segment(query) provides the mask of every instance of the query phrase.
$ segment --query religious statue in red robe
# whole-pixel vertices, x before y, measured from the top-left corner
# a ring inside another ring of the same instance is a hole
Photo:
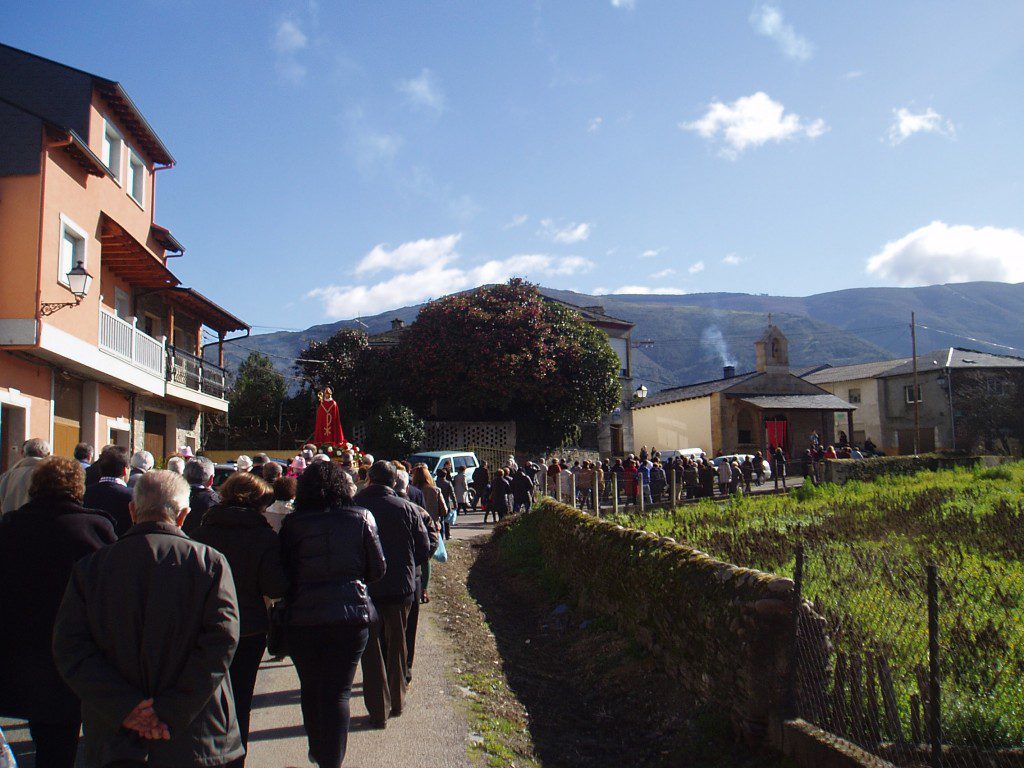
[[[328,445],[337,446],[345,442],[345,439],[340,420],[339,409],[337,403],[333,398],[333,390],[328,387],[323,392],[318,394],[319,404],[317,410],[315,424],[315,435],[314,442],[319,446]]]

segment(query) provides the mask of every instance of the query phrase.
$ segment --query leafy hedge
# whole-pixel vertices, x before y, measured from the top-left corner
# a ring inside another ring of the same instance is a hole
[[[931,453],[914,456],[884,456],[858,460],[848,459],[828,460],[824,480],[841,484],[851,480],[870,481],[882,477],[909,475],[926,470],[931,471],[947,470],[962,467],[970,468],[976,466],[982,459],[978,456],[955,455]]]
[[[698,700],[731,716],[741,732],[755,739],[762,737],[770,714],[781,705],[793,591],[792,580],[718,561],[705,553],[651,533],[624,528],[545,498],[532,512],[510,525],[504,536],[516,536],[516,526],[536,526],[545,567],[583,606],[607,618],[649,651],[680,684]]]

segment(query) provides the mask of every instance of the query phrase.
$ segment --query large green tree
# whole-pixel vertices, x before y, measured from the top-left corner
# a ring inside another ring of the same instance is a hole
[[[999,452],[1009,454],[1017,453],[1024,444],[1024,372],[1017,369],[991,370],[956,372],[953,377],[953,390],[956,407],[955,420],[958,448],[971,451]]]
[[[608,414],[619,402],[619,361],[603,333],[585,322],[577,312],[542,297],[535,286],[516,278],[505,284],[447,296],[426,305],[400,341],[389,364],[405,400],[421,414],[435,413],[444,417],[471,420],[515,420],[520,444],[527,447],[552,448],[578,440],[580,423],[597,420]]]

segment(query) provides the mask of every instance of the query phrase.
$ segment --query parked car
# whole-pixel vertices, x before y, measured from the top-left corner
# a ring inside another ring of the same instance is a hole
[[[753,463],[757,459],[751,454],[730,454],[717,457],[712,460],[712,463],[717,469],[721,462],[728,460],[730,462],[735,461],[741,465],[749,457]],[[770,462],[762,457],[763,475],[765,480],[771,479],[772,474]],[[756,481],[756,463],[754,467],[755,483]]]
[[[452,451],[432,451],[418,453],[410,456],[408,459],[411,464],[424,463],[435,479],[442,468],[447,465],[454,476],[459,467],[466,467],[466,473],[467,481],[472,481],[473,473],[480,463],[474,452]]]
[[[700,448],[681,448],[677,449],[663,450],[659,451],[662,463],[666,463],[680,456],[684,458],[698,459],[706,453]]]

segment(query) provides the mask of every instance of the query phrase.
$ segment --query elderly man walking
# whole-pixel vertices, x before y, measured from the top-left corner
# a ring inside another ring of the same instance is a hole
[[[189,513],[189,486],[179,474],[156,470],[139,477],[130,508],[135,524],[119,541],[80,560],[73,571],[56,619],[53,646],[55,662],[63,678],[82,701],[86,765],[99,768],[163,768],[208,767],[226,764],[244,754],[236,720],[228,671],[239,637],[239,610],[231,572],[224,555],[185,536],[179,528]]]
[[[50,455],[51,451],[49,443],[39,438],[34,438],[26,441],[22,447],[23,457],[0,478],[0,515],[13,511],[18,509],[29,501],[29,491],[32,475],[38,463]]]
[[[369,641],[362,658],[365,703],[373,726],[385,728],[388,717],[402,715],[408,676],[407,647],[407,623],[415,596],[416,582],[416,566],[430,557],[430,540],[418,507],[395,493],[396,471],[389,461],[378,461],[371,466],[368,475],[369,485],[354,497],[354,505],[370,510],[377,524],[378,534],[387,565],[385,577],[369,585],[369,593],[378,614],[377,621],[371,624]]]

